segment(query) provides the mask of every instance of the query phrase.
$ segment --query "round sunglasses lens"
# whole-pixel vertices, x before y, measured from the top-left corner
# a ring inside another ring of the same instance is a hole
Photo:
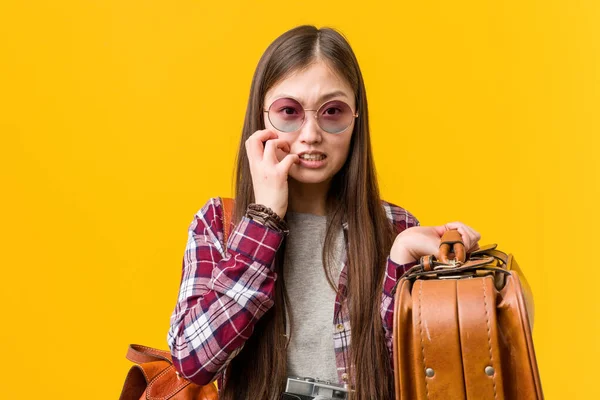
[[[321,128],[328,133],[340,133],[346,130],[351,124],[354,118],[354,115],[349,105],[341,101],[334,100],[323,105],[318,112],[318,121]]]
[[[281,98],[272,103],[272,104],[269,108],[268,117],[273,127],[283,132],[294,132],[300,128],[304,119],[304,111],[301,105],[296,100],[288,98]]]

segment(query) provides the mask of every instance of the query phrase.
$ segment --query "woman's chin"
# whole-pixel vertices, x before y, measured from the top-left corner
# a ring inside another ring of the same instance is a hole
[[[290,178],[299,183],[308,184],[317,184],[327,182],[332,178],[324,171],[309,170],[307,171],[298,171],[296,168],[296,171],[290,171],[289,178]]]

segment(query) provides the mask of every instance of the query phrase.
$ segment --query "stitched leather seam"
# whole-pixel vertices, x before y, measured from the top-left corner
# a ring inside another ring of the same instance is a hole
[[[487,329],[488,341],[488,347],[490,359],[492,366],[494,365],[491,346],[491,340],[490,325],[489,316],[487,308],[487,297],[485,283],[485,279],[482,279],[483,292],[484,298],[484,303],[486,318]],[[497,399],[497,392],[495,376],[495,371],[492,376],[494,392],[494,398]]]
[[[157,350],[146,346],[140,345],[138,346],[147,350],[153,354],[163,356],[167,353],[166,352],[158,351]]]
[[[420,281],[419,292],[419,317],[420,339],[421,345],[423,364],[423,370],[422,372],[424,373],[426,367],[427,367],[425,358],[425,354],[423,342],[423,333],[421,312],[422,308],[422,289],[423,283],[424,282]],[[429,398],[428,384],[428,380],[426,376],[425,375],[426,397]]]
[[[158,375],[152,380],[148,386],[147,395],[147,399],[150,400],[157,400],[168,399],[170,398],[176,393],[182,389],[190,383],[190,382],[184,379],[183,383],[176,387],[172,392],[168,394],[163,397],[151,397],[150,394],[151,390],[150,390],[154,383],[162,376],[168,372],[172,367],[173,369],[173,365],[171,365],[165,369]]]
[[[147,399],[152,400],[157,400],[168,399],[170,398],[176,393],[182,389],[190,383],[191,382],[189,382],[185,380],[184,381],[181,385],[177,386],[172,392],[168,394],[163,397],[150,397],[150,391],[151,387],[160,377],[168,372],[173,366],[171,365],[160,373],[149,385],[148,388],[148,395]]]

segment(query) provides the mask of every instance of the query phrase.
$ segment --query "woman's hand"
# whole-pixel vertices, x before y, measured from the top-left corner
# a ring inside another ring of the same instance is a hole
[[[277,133],[268,129],[256,131],[246,140],[245,145],[248,156],[254,191],[255,202],[266,206],[270,208],[282,218],[284,217],[288,206],[288,173],[293,164],[299,163],[299,156],[295,154],[289,154],[290,150],[289,144],[286,141],[279,139]],[[278,154],[286,154],[280,161],[277,155]]]
[[[432,255],[438,256],[442,236],[447,230],[456,229],[461,235],[465,248],[465,253],[470,253],[480,248],[478,242],[482,236],[472,228],[460,222],[453,222],[440,226],[427,227],[417,226],[409,228],[403,231],[396,237],[390,253],[390,258],[398,264],[403,264],[419,260],[421,256]]]

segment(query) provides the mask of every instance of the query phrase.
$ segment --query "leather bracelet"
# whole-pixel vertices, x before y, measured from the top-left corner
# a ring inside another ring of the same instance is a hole
[[[285,235],[289,234],[289,228],[287,222],[280,217],[271,209],[261,204],[251,203],[248,207],[246,213],[246,217],[258,222],[270,228],[277,230]]]

